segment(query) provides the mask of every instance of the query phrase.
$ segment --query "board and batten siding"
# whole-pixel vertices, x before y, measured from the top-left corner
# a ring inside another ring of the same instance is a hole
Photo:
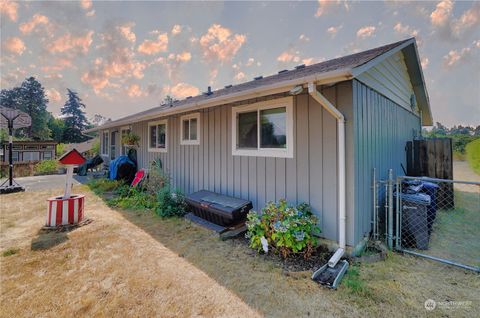
[[[306,93],[293,97],[294,119],[294,158],[253,157],[249,156],[232,156],[232,147],[231,143],[232,125],[231,119],[232,107],[242,107],[242,105],[224,105],[200,110],[200,145],[180,145],[180,118],[182,114],[168,116],[168,149],[166,153],[148,152],[148,120],[131,124],[132,131],[140,136],[140,144],[137,155],[139,167],[148,168],[152,160],[160,158],[165,171],[170,175],[173,187],[177,187],[187,194],[204,189],[223,194],[251,200],[256,210],[263,208],[267,202],[286,198],[290,204],[309,203],[318,219],[322,232],[322,237],[336,241],[338,229],[337,204],[337,143],[336,120]],[[352,112],[352,82],[346,81],[323,90],[323,94],[343,112]],[[353,199],[347,217],[353,220]],[[353,143],[346,154],[353,158]],[[348,244],[353,244],[353,235],[347,234]],[[353,125],[347,123],[347,131],[353,132]],[[350,233],[353,233],[353,224],[349,224]],[[353,159],[351,159],[350,173],[352,173]],[[160,117],[150,121],[164,119]],[[258,98],[252,102],[263,100]]]
[[[377,173],[377,179],[388,179],[388,169],[393,169],[394,176],[404,175],[401,164],[406,168],[406,156],[405,149],[407,141],[411,141],[414,137],[419,135],[421,128],[421,121],[417,115],[395,103],[378,92],[357,80],[353,80],[354,141],[355,163],[354,171],[355,189],[355,241],[357,242],[370,232],[373,212],[372,181],[372,171],[375,166]]]
[[[357,79],[369,86],[392,101],[408,110],[411,110],[411,97],[414,91],[402,51],[399,51],[363,73],[358,76]]]

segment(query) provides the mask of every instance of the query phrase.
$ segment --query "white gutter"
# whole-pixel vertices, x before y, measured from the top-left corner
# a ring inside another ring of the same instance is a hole
[[[342,113],[327,100],[316,88],[316,83],[312,81],[308,83],[308,90],[309,94],[315,100],[332,115],[336,118],[337,122],[338,154],[337,160],[338,160],[338,218],[339,226],[339,237],[338,241],[339,247],[337,250],[328,262],[329,267],[334,267],[344,254],[346,246],[346,170],[345,159],[346,155],[345,150],[346,145],[345,128],[345,118]]]
[[[280,82],[268,85],[262,85],[254,88],[209,99],[188,103],[182,106],[164,109],[154,113],[142,116],[120,119],[104,125],[84,131],[87,133],[128,124],[135,122],[142,121],[185,112],[231,103],[251,98],[259,97],[288,91],[294,86],[310,82],[314,82],[318,84],[325,84],[347,80],[352,78],[351,69],[342,69],[299,78]]]

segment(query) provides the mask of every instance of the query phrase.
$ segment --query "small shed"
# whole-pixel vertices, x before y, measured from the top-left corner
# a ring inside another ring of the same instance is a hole
[[[37,141],[20,141],[14,140],[13,143],[12,155],[14,163],[15,162],[40,161],[45,160],[55,159],[56,155],[56,148],[57,142],[53,140]],[[0,152],[2,162],[8,162],[8,141],[4,141],[1,146],[1,154]]]

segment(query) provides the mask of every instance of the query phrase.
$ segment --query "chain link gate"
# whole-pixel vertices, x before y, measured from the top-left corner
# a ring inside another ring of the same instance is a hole
[[[417,177],[400,176],[394,180],[391,168],[387,180],[377,180],[377,170],[373,169],[373,189],[372,233],[373,239],[383,241],[389,248],[403,253],[417,256],[480,273],[480,182],[475,182]]]

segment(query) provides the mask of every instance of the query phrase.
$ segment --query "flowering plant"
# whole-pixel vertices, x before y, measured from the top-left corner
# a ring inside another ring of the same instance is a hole
[[[320,234],[320,229],[317,225],[317,219],[312,213],[309,205],[305,203],[301,204],[296,207],[289,206],[285,200],[280,200],[277,204],[270,202],[258,213],[254,211],[249,212],[247,216],[247,232],[246,236],[250,241],[250,247],[258,250],[269,251],[265,248],[266,242],[273,251],[277,251],[285,258],[294,253],[303,253],[305,258],[310,257],[314,249],[318,244],[318,240],[315,234]]]

